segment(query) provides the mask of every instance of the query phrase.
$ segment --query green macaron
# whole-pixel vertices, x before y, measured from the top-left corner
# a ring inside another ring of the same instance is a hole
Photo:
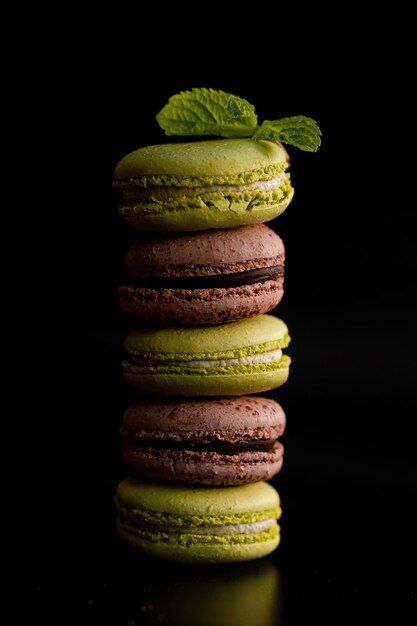
[[[168,396],[230,396],[263,392],[280,386],[286,382],[289,374],[290,357],[281,353],[290,344],[290,338],[286,324],[273,315],[265,314],[230,323],[207,326],[181,326],[143,327],[130,332],[123,343],[129,358],[122,362],[125,379],[130,385],[146,392]]]
[[[293,190],[286,170],[289,164],[288,156],[284,148],[276,142],[240,138],[236,139],[221,139],[154,145],[143,147],[128,154],[120,160],[115,169],[113,187],[121,193],[119,213],[129,226],[136,230],[181,232],[233,227],[270,221],[284,211],[293,197]]]
[[[128,477],[118,485],[115,497],[117,512],[117,530],[122,539],[135,548],[151,556],[172,561],[203,563],[214,563],[252,560],[269,554],[278,546],[280,538],[278,520],[281,516],[280,499],[278,493],[269,483],[260,482],[232,487],[193,487],[186,485],[141,480]]]

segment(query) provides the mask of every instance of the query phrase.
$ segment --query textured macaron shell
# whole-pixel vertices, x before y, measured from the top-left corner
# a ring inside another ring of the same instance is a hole
[[[164,323],[199,324],[219,324],[266,313],[278,305],[283,296],[285,250],[281,238],[270,228],[262,223],[230,229],[213,229],[200,232],[145,239],[129,246],[125,255],[126,270],[133,279],[127,278],[124,285],[118,289],[121,308],[129,316],[135,319]],[[194,279],[194,284],[178,284],[178,278]],[[200,282],[195,284],[196,277]]]
[[[124,346],[128,353],[159,361],[187,361],[207,359],[235,358],[288,346],[289,341],[288,328],[284,321],[274,316],[266,314],[225,325],[219,325],[204,327],[151,327],[132,330],[125,339]]]
[[[284,447],[278,441],[270,451],[238,451],[234,454],[198,451],[190,449],[182,450],[135,445],[126,440],[122,447],[122,456],[127,466],[137,474],[150,478],[184,482],[192,484],[209,485],[239,485],[272,479],[282,469]]]
[[[123,417],[123,426],[142,437],[168,437],[173,440],[183,441],[185,436],[193,433],[201,439],[238,440],[243,436],[250,439],[261,429],[266,430],[274,429],[277,437],[284,432],[286,418],[282,408],[274,399],[246,395],[241,397],[227,398],[155,401],[137,402],[130,405],[126,408]]]
[[[194,325],[227,323],[269,312],[279,304],[283,296],[283,279],[279,278],[237,287],[209,289],[164,289],[160,291],[149,289],[139,289],[128,285],[119,287],[118,292],[121,309],[128,317],[137,320],[166,324],[187,324]]]
[[[138,474],[148,477],[212,485],[235,485],[270,479],[281,470],[283,462],[283,445],[276,440],[285,430],[285,414],[280,405],[272,399],[244,395],[236,398],[228,398],[156,401],[152,402],[138,402],[126,408],[120,433],[123,438],[122,455],[127,465]]]
[[[265,191],[252,192],[244,191],[218,191],[194,197],[183,196],[166,202],[158,201],[126,204],[119,207],[119,213],[129,227],[135,230],[151,231],[186,232],[218,228],[228,228],[248,224],[267,222],[277,217],[287,208],[291,201],[294,193],[287,175],[285,180],[279,188]]]
[[[211,563],[226,563],[248,561],[266,556],[274,551],[280,543],[280,529],[278,525],[268,531],[251,535],[219,535],[221,536],[183,534],[179,533],[167,533],[159,531],[138,531],[134,528],[123,523],[119,518],[117,529],[120,537],[134,548],[154,558],[173,562],[202,564]]]
[[[237,227],[232,229],[214,229],[209,231],[174,235],[144,240],[129,246],[125,254],[125,262],[128,273],[132,276],[142,277],[153,276],[157,277],[200,276],[246,271],[254,268],[267,267],[273,264],[283,264],[285,259],[284,245],[281,238],[270,228],[264,224]]]
[[[132,386],[153,394],[180,396],[224,396],[261,393],[282,385],[288,380],[291,358],[284,354],[276,361],[274,357],[280,348],[285,348],[290,342],[287,326],[282,320],[268,314],[224,324],[200,327],[184,326],[139,329],[131,331],[123,345],[132,358],[122,363],[125,379]]]
[[[138,179],[142,177],[150,177],[153,185],[158,184],[158,176],[166,176],[174,178],[171,184],[194,184],[207,183],[228,184],[232,180],[234,184],[243,184],[262,179],[262,170],[269,167],[277,168],[277,172],[284,170],[288,164],[288,156],[285,150],[275,142],[265,141],[257,141],[243,138],[241,139],[221,139],[153,145],[142,147],[124,156],[117,164],[114,175],[115,180]],[[259,174],[254,177],[252,173],[258,170]],[[186,181],[188,177],[198,180]],[[180,177],[179,182],[175,181],[175,177]]]
[[[160,528],[167,524],[180,528],[182,526],[212,526],[248,523],[270,518],[274,513],[277,518],[280,505],[280,499],[276,490],[269,484],[264,482],[241,486],[224,488],[192,487],[184,485],[141,480],[128,477],[118,485],[116,493],[117,504],[142,519],[150,519]]]
[[[261,557],[273,551],[279,545],[279,527],[276,523],[259,532],[254,528],[245,533],[242,524],[252,524],[279,519],[281,512],[279,495],[269,483],[260,482],[234,487],[194,487],[143,481],[127,478],[118,485],[115,501],[118,511],[117,529],[122,539],[143,552],[162,559],[184,562],[228,562],[248,560]]]
[[[290,183],[289,174],[284,172],[288,165],[287,154],[277,143],[247,139],[220,139],[185,143],[163,144],[141,148],[122,158],[115,170],[114,188],[122,192],[123,200],[119,207],[119,213],[129,226],[134,229],[148,231],[188,232],[216,228],[225,228],[248,224],[262,223],[273,219],[283,212],[292,200],[294,191]]]

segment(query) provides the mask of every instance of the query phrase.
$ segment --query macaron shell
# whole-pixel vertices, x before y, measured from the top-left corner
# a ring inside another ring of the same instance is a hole
[[[159,354],[181,354],[194,356],[203,354],[222,353],[229,350],[234,351],[242,350],[242,354],[247,352],[248,348],[273,341],[284,342],[286,347],[288,340],[288,328],[283,321],[272,315],[265,314],[231,323],[205,327],[183,327],[179,326],[146,328],[137,329],[130,332],[124,342],[125,349],[132,354],[154,353]]]
[[[225,194],[218,192],[198,198],[184,198],[168,205],[158,203],[158,207],[148,204],[128,205],[122,205],[119,210],[121,216],[132,230],[155,232],[187,232],[219,228],[231,228],[243,225],[249,225],[269,222],[282,214],[292,201],[294,191],[288,179],[287,183],[280,192],[259,192],[253,196],[243,193],[232,192]]]
[[[230,229],[212,229],[208,231],[148,238],[130,245],[125,252],[125,264],[130,275],[140,277],[156,275],[156,270],[162,276],[183,276],[208,275],[222,273],[233,263],[235,272],[264,266],[262,259],[277,259],[276,264],[284,262],[285,254],[283,241],[273,230],[264,224],[255,224],[251,226],[243,226]]]
[[[202,375],[196,374],[192,375],[184,374],[135,374],[125,371],[124,376],[128,384],[143,391],[164,396],[180,396],[184,397],[199,396],[237,396],[245,394],[252,394],[265,392],[281,386],[288,380],[290,359],[287,355],[285,362],[287,366],[272,370],[255,372],[247,374]]]
[[[142,448],[125,442],[122,448],[122,456],[129,468],[143,476],[154,479],[173,480],[181,481],[192,484],[224,486],[229,485],[239,485],[264,481],[271,479],[281,470],[283,463],[283,448],[282,444],[277,443],[273,452],[247,452],[225,455],[207,452],[193,452],[181,450]]]
[[[154,145],[142,147],[124,156],[117,165],[115,171],[115,180],[121,180],[158,174],[172,176],[192,176],[199,177],[229,175],[237,174],[251,170],[261,169],[270,165],[281,165],[283,170],[287,165],[287,152],[275,142],[265,141],[257,141],[247,138],[237,138],[235,139],[217,139]]]
[[[177,323],[184,324],[219,324],[231,322],[267,313],[279,304],[284,294],[283,280],[270,280],[266,282],[232,288],[187,290],[183,289],[164,289],[162,293],[145,288],[137,288],[128,286],[119,288],[119,300],[123,312],[132,319],[169,324]]]
[[[123,424],[131,430],[148,431],[160,430],[172,432],[220,432],[248,433],[251,437],[253,429],[279,427],[281,434],[284,430],[285,424],[285,414],[279,403],[272,399],[263,397],[246,395],[241,397],[231,398],[220,397],[209,400],[173,400],[145,402],[137,402],[130,405],[125,409],[123,417]]]
[[[121,504],[128,509],[143,509],[158,513],[162,513],[178,515],[216,516],[235,515],[274,509],[280,506],[279,493],[268,483],[264,482],[235,487],[214,488],[204,487],[192,487],[180,484],[176,485],[154,481],[140,480],[131,477],[127,477],[119,483],[116,492],[116,497]]]

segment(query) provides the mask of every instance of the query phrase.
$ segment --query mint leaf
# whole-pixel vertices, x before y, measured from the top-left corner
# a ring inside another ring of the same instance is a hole
[[[189,91],[185,91],[171,97],[168,102],[157,115],[156,119],[159,125],[168,136],[179,135],[185,136],[196,135],[212,135],[224,137],[250,137],[257,127],[257,118],[254,107],[247,101],[237,96],[218,90],[203,88],[194,88]]]
[[[272,121],[267,120],[263,122],[261,126],[258,126],[252,137],[254,140],[273,140],[292,145],[306,151],[315,152],[321,144],[321,131],[316,122],[311,118],[303,116],[295,116]]]

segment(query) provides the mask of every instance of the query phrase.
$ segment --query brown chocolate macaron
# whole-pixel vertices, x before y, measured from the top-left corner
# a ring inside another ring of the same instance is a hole
[[[129,246],[125,254],[125,265],[129,277],[124,285],[118,288],[120,304],[124,312],[133,319],[163,323],[198,324],[218,324],[250,317],[268,312],[278,305],[283,295],[285,250],[281,238],[270,228],[263,223],[229,229],[219,229],[146,238]]]
[[[283,463],[283,445],[276,440],[284,433],[286,420],[282,407],[272,399],[249,395],[230,398],[221,398],[138,402],[127,407],[120,431],[123,439],[122,455],[127,465],[137,473],[145,477],[209,485],[237,485],[270,479],[280,471]]]

